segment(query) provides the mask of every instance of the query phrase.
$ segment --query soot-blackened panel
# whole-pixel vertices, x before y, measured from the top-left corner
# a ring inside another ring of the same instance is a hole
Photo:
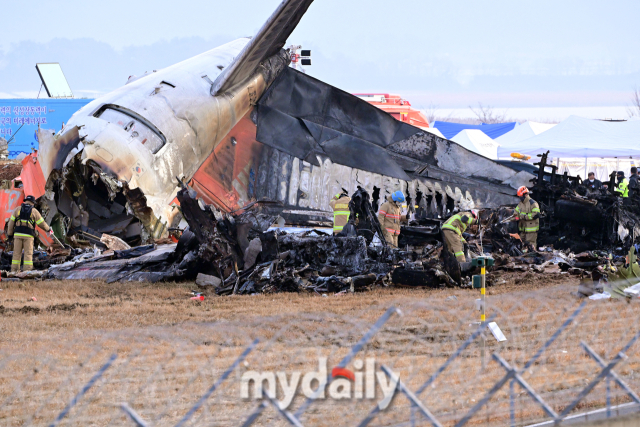
[[[317,143],[311,134],[301,124],[299,119],[267,106],[265,106],[259,109],[258,118],[258,125],[257,140],[275,148],[279,149],[299,158],[304,158],[317,147]],[[260,139],[261,121],[263,124],[262,129],[269,132],[264,141]]]
[[[418,133],[419,129],[397,120],[393,117],[363,100],[290,68],[286,68],[260,99],[257,109],[257,140],[265,144],[300,158],[305,158],[314,151],[325,154],[334,161],[344,165],[403,179],[407,178],[401,167],[388,155],[384,148]]]

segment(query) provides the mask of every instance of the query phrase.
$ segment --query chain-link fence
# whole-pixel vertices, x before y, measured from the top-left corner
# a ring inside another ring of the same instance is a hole
[[[43,425],[207,425],[330,425],[335,426],[374,425],[525,425],[563,420],[588,412],[593,417],[613,415],[640,402],[639,354],[640,306],[637,300],[594,301],[577,299],[566,289],[544,290],[490,297],[486,322],[496,322],[507,339],[498,343],[469,302],[451,298],[432,304],[427,300],[392,307],[375,305],[355,316],[321,314],[287,315],[205,324],[183,324],[172,327],[131,329],[121,332],[86,332],[73,338],[56,335],[21,348],[2,347],[0,351],[0,424],[8,426]]]

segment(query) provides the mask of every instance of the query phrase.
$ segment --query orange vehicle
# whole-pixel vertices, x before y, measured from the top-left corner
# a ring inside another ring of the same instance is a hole
[[[413,108],[408,100],[402,99],[400,95],[390,94],[353,94],[388,113],[398,120],[412,125],[416,127],[425,129],[430,127],[427,119],[421,111]]]

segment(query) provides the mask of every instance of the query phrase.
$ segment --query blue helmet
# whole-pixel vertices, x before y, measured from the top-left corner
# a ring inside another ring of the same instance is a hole
[[[396,202],[403,202],[405,201],[405,197],[403,193],[401,191],[397,191],[392,194],[392,200]]]

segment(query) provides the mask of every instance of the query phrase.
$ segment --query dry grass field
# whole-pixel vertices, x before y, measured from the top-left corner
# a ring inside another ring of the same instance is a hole
[[[0,425],[48,424],[113,353],[119,357],[103,378],[65,418],[66,425],[131,425],[116,405],[125,401],[153,425],[174,425],[255,337],[261,343],[208,400],[188,425],[240,425],[259,402],[239,399],[240,375],[247,370],[293,372],[318,370],[318,356],[327,357],[330,370],[389,307],[396,306],[403,315],[393,315],[357,357],[375,357],[376,363],[389,365],[411,389],[416,390],[455,351],[477,326],[472,323],[480,316],[472,309],[479,292],[467,289],[432,290],[389,288],[354,294],[321,296],[309,293],[219,297],[208,294],[203,302],[190,300],[193,283],[166,284],[47,281],[39,282],[0,282],[0,401]],[[638,328],[639,306],[621,301],[589,302],[578,318],[523,376],[557,411],[561,411],[598,372],[597,366],[578,346],[583,339],[606,359],[612,359]],[[522,366],[582,302],[572,295],[578,282],[569,276],[508,273],[487,291],[489,313],[494,313],[508,340],[499,344],[489,336],[487,354],[498,352],[509,362]],[[477,341],[468,347],[420,398],[445,425],[454,425],[506,371],[488,357],[483,370]],[[303,416],[304,425],[355,425],[367,414],[377,400],[318,401]],[[494,398],[489,406],[474,416],[469,425],[507,425],[509,408],[507,384]],[[394,425],[409,418],[409,402],[402,395],[371,425]],[[517,387],[517,419],[529,422],[545,419],[544,413]],[[629,360],[616,370],[638,389],[640,381],[636,374],[640,359],[632,349]],[[604,404],[604,384],[599,385],[576,410],[600,407]],[[286,425],[271,407],[263,413],[255,425]],[[613,403],[628,402],[618,388],[613,395]],[[302,396],[295,399],[290,409],[294,411],[303,403]]]
[[[454,295],[460,301],[470,302],[479,297],[477,290],[447,288],[438,290],[428,289],[383,288],[368,292],[324,297],[313,293],[287,293],[260,295],[220,297],[207,293],[203,302],[192,301],[190,291],[199,289],[192,283],[107,283],[100,281],[40,281],[8,282],[0,282],[0,313],[3,321],[0,325],[0,341],[19,346],[26,341],[59,335],[85,334],[87,330],[111,331],[128,328],[175,325],[185,322],[209,322],[247,320],[271,316],[285,316],[293,318],[300,314],[324,314],[347,315],[373,320],[380,314],[376,311],[370,311],[370,307],[397,305],[425,301],[437,304]],[[577,285],[577,280],[570,276],[511,273],[500,278],[507,283],[488,288],[487,296],[506,294],[516,291],[529,291],[563,283],[569,287]]]

